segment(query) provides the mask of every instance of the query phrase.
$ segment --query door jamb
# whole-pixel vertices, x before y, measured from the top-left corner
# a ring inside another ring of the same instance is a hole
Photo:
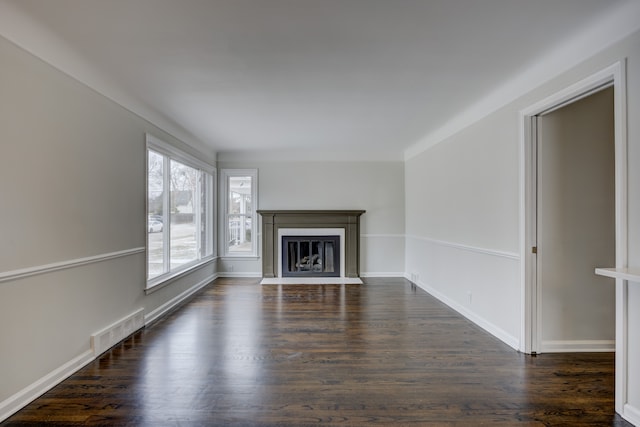
[[[583,98],[608,86],[612,86],[614,91],[615,172],[615,212],[616,267],[626,267],[628,262],[627,245],[628,228],[627,217],[627,123],[626,100],[626,60],[623,59],[606,68],[520,111],[519,119],[520,131],[520,243],[521,265],[521,310],[522,316],[519,351],[530,354],[539,352],[536,273],[536,260],[531,248],[536,246],[536,197],[535,193],[537,161],[536,157],[536,116],[547,113]],[[627,401],[627,386],[626,382],[627,370],[627,282],[623,280],[616,280],[616,399],[616,411],[622,414],[624,405]]]

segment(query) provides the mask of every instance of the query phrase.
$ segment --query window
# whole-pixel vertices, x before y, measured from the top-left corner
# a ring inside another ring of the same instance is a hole
[[[215,169],[167,144],[147,135],[147,288],[152,287],[174,276],[213,258],[214,238],[214,183]]]
[[[225,233],[224,256],[257,256],[257,241],[256,237],[257,223],[256,213],[257,189],[257,170],[253,169],[242,170],[238,169],[226,169],[221,171],[224,185],[225,197],[224,207]]]

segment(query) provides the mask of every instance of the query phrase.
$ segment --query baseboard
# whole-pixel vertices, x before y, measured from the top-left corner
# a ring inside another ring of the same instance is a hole
[[[144,322],[146,326],[154,322],[172,310],[198,291],[210,283],[218,277],[220,277],[220,273],[216,273],[209,276],[185,291],[173,298],[154,310],[144,316]]]
[[[640,426],[640,409],[633,406],[627,403],[623,408],[623,414],[619,414],[626,420],[636,426]]]
[[[542,341],[540,351],[542,353],[552,353],[575,352],[615,352],[615,340],[567,340],[561,341],[557,341]]]
[[[218,273],[219,277],[228,278],[262,278],[262,273],[260,272],[220,272]]]
[[[142,308],[123,318],[91,336],[91,348],[13,395],[0,403],[0,422],[6,419],[94,360],[101,354],[137,330],[151,323],[167,313],[219,276],[216,273],[203,280],[145,316]]]
[[[364,278],[369,277],[394,278],[401,277],[406,277],[406,274],[403,272],[363,272],[359,275]]]
[[[4,420],[64,380],[95,359],[110,348],[144,326],[144,309],[140,308],[131,314],[115,322],[102,330],[91,335],[91,349],[85,352],[51,372],[4,401],[0,403],[0,421]]]
[[[131,314],[125,317],[96,333],[92,334],[91,339],[91,347],[95,357],[97,357],[136,331],[144,327],[145,326],[144,315],[144,309],[140,308]]]
[[[509,334],[505,331],[478,315],[468,310],[463,306],[431,287],[419,281],[413,281],[416,285],[465,317],[469,320],[514,349],[519,350],[519,339]]]
[[[12,396],[0,403],[0,423],[43,394],[67,378],[86,365],[94,360],[94,354],[93,350],[88,350],[31,384]]]

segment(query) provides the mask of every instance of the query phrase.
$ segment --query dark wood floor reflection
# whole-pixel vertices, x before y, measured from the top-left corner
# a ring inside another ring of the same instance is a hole
[[[550,354],[533,357],[517,353],[404,279],[368,279],[365,285],[315,285],[259,286],[257,280],[219,279],[174,313],[121,343],[2,424],[7,426],[30,425],[225,426],[304,426],[323,425],[350,426],[392,425],[439,426],[512,425],[543,426],[610,425],[631,426],[614,414],[614,354]]]

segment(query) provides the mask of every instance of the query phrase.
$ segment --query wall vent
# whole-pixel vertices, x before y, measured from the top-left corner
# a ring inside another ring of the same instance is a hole
[[[94,357],[97,357],[133,333],[145,326],[144,319],[144,310],[142,308],[127,316],[98,332],[91,335],[91,349],[92,347]]]

